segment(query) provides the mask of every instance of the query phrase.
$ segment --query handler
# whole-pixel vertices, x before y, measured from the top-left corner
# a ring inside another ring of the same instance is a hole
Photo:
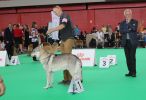
[[[59,6],[55,6],[53,9],[53,11],[56,15],[60,17],[60,22],[59,26],[58,26],[54,28],[48,29],[47,34],[51,33],[55,31],[59,31],[59,37],[61,40],[61,49],[63,54],[67,53],[71,53],[72,51],[72,47],[74,46],[74,42],[73,29],[73,25],[69,15],[63,12],[61,7]],[[71,76],[69,72],[70,71],[64,70],[64,80],[63,80],[59,83],[65,84],[69,84],[71,80],[72,77]]]

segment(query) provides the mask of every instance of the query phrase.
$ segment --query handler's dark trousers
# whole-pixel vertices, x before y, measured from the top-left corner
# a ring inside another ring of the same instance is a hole
[[[130,40],[126,40],[126,44],[124,48],[126,59],[128,70],[129,70],[129,74],[136,74],[136,49],[137,47],[131,44]]]

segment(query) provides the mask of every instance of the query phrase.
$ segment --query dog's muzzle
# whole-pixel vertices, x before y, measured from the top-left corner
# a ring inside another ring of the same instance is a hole
[[[33,58],[33,61],[38,61],[36,57],[36,56],[31,57]]]

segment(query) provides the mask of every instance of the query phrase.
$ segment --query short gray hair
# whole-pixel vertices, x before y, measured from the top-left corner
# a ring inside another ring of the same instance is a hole
[[[130,12],[132,15],[132,10],[130,9],[126,9],[124,10],[124,14],[125,16],[126,12]]]

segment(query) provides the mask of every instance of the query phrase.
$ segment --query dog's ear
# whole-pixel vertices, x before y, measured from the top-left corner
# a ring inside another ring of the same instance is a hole
[[[58,49],[57,50],[62,52],[63,54],[64,50],[64,44],[61,43],[58,47]]]
[[[56,50],[58,46],[59,46],[57,42],[55,42],[52,44],[52,48],[55,50]]]
[[[55,41],[52,45],[52,50],[53,48],[54,53],[59,50],[60,50],[60,47],[58,43],[56,42]]]
[[[52,50],[52,47],[48,46],[44,46],[43,49],[48,52]]]
[[[41,43],[44,45],[42,46],[50,46],[52,44],[45,42]]]
[[[43,49],[47,52],[53,54],[54,52],[54,48],[53,50],[52,45],[48,44],[44,46]]]
[[[60,45],[56,42],[55,42],[51,45],[53,46],[57,46]]]

